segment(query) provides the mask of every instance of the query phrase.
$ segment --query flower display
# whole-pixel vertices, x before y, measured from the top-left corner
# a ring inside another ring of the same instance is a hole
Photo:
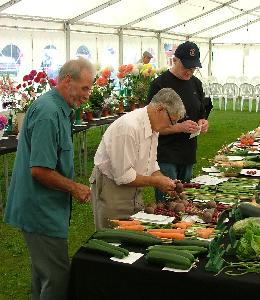
[[[92,88],[92,92],[89,98],[89,101],[93,110],[98,110],[96,109],[102,110],[105,104],[104,100],[110,97],[115,86],[113,77],[112,76],[113,67],[106,67],[105,69],[99,70]]]
[[[111,67],[107,67],[102,70],[101,70],[99,75],[97,77],[95,83],[96,85],[99,89],[104,98],[106,98],[110,97],[115,85],[114,84],[114,78],[113,80],[111,75],[113,70],[113,68]]]
[[[136,103],[139,104],[143,104],[147,96],[148,91],[150,83],[156,75],[156,69],[150,64],[144,64],[140,63],[135,65],[129,64],[131,65],[123,65],[119,66],[118,71],[117,77],[119,78],[121,89],[123,88],[127,91],[125,93],[128,98],[128,102]]]
[[[8,121],[7,117],[4,115],[0,115],[0,130],[3,130],[5,127],[7,125]]]
[[[47,74],[43,71],[41,71],[37,72],[36,70],[32,70],[29,74],[24,76],[23,79],[23,83],[20,84],[16,86],[16,88],[20,95],[21,99],[18,104],[17,109],[21,111],[25,112],[34,100],[35,100],[45,92],[49,90],[55,86],[56,84],[55,80],[51,79],[48,78]]]

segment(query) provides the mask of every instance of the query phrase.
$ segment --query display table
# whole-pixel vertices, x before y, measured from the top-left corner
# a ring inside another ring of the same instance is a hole
[[[73,257],[71,265],[71,277],[69,291],[69,300],[109,300],[113,299],[128,300],[133,300],[190,299],[198,300],[205,299],[211,300],[214,299],[237,299],[252,299],[260,295],[260,274],[249,274],[241,276],[230,276],[223,274],[216,276],[203,270],[206,262],[206,258],[201,258],[197,268],[187,273],[178,273],[167,271],[161,271],[162,268],[148,264],[143,256],[132,265],[115,262],[104,256],[89,251],[82,247]],[[136,252],[145,252],[145,248],[131,248],[125,247]]]

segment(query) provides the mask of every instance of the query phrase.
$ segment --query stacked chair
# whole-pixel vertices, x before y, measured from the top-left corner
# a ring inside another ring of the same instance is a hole
[[[223,90],[222,85],[216,82],[215,83],[211,83],[209,86],[210,90],[210,95],[212,103],[214,106],[214,101],[217,100],[219,101],[219,109],[221,109],[223,97]]]
[[[243,109],[245,100],[248,100],[249,104],[249,110],[251,113],[252,109],[252,104],[254,96],[254,86],[252,84],[246,83],[242,83],[240,86],[241,105],[241,112]]]
[[[260,83],[256,85],[255,84],[254,91],[254,95],[256,103],[256,112],[258,112],[259,103],[260,93]]]
[[[224,105],[224,107],[225,111],[227,109],[227,105],[228,99],[232,99],[233,101],[233,111],[235,111],[236,107],[236,101],[239,94],[239,90],[238,86],[234,83],[225,83],[223,86]],[[220,108],[221,110],[221,107]]]

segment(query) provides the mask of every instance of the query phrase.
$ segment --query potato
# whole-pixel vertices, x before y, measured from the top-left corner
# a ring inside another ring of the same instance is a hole
[[[213,200],[206,202],[205,207],[208,208],[216,208],[217,205],[215,201]]]
[[[178,193],[182,193],[183,191],[183,184],[181,182],[177,182],[176,185],[175,191]]]
[[[202,220],[206,223],[210,223],[212,220],[212,214],[210,212],[206,211],[204,212],[203,212],[202,216]]]
[[[155,209],[153,208],[155,207],[150,206],[146,206],[144,210],[144,212],[149,214],[153,214]]]
[[[175,208],[174,206],[174,211],[177,213],[181,212],[185,212],[185,205],[182,203],[176,203]]]

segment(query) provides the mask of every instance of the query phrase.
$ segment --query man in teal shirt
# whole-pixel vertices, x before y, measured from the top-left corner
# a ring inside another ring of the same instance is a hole
[[[66,300],[66,288],[69,276],[69,262],[67,246],[67,241],[70,212],[70,200],[72,196],[82,204],[89,200],[90,192],[89,187],[73,181],[73,146],[71,134],[71,124],[70,117],[74,108],[78,107],[88,99],[93,81],[94,73],[92,65],[83,59],[69,61],[62,66],[59,74],[57,87],[41,96],[31,105],[26,114],[19,139],[16,157],[9,192],[5,216],[5,221],[10,224],[21,229],[28,247],[32,262],[32,300]]]

